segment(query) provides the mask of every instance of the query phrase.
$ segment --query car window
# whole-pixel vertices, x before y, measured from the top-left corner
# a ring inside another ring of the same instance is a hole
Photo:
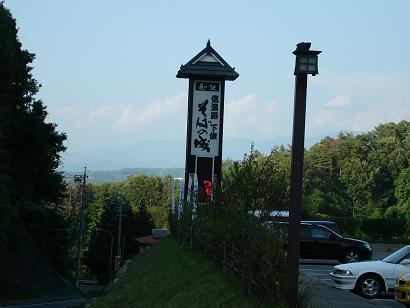
[[[406,255],[401,261],[406,260],[410,260],[410,253]]]
[[[312,233],[312,237],[314,238],[318,238],[329,239],[331,233],[328,231],[324,229],[316,227],[312,227],[311,231]]]
[[[305,238],[310,238],[312,236],[311,231],[309,227],[310,226],[302,225],[300,227],[300,237]]]
[[[303,222],[315,225],[318,225],[326,227],[331,230],[338,234],[340,234],[340,232],[336,223],[331,221],[315,221],[307,220],[305,221],[301,221]]]
[[[383,259],[382,261],[389,263],[394,263],[396,264],[400,262],[404,259],[410,254],[410,246],[405,246],[392,254]]]
[[[334,224],[324,224],[322,225],[337,233],[339,233],[339,231],[336,225]]]

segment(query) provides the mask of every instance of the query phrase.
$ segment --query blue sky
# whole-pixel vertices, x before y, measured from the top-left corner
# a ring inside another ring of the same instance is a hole
[[[58,124],[58,130],[68,133],[67,150],[63,157],[64,169],[73,170],[85,165],[92,169],[110,169],[124,167],[184,167],[188,81],[174,77],[179,68],[205,47],[208,38],[214,48],[240,75],[238,80],[226,84],[224,132],[224,157],[239,159],[247,151],[251,140],[265,153],[274,145],[291,142],[294,86],[294,57],[292,53],[297,43],[303,41],[312,42],[312,49],[324,51],[319,55],[319,76],[309,77],[306,122],[307,143],[317,141],[325,135],[335,136],[339,131],[361,132],[370,130],[380,123],[410,120],[410,45],[408,19],[410,1],[345,1],[177,1],[35,0],[5,0],[5,4],[16,18],[23,47],[36,54],[33,75],[43,85],[38,95],[48,107],[49,120]]]

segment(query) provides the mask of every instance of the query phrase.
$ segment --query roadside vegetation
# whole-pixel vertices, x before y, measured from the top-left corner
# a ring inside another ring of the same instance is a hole
[[[7,8],[0,1],[0,260],[3,265],[0,269],[0,298],[16,299],[33,294],[40,297],[49,292],[64,292],[64,288],[70,289],[70,284],[49,267],[54,267],[63,275],[67,274],[67,266],[70,261],[67,254],[68,240],[68,233],[65,227],[65,213],[62,205],[65,191],[65,185],[62,175],[58,170],[61,154],[65,149],[64,143],[66,135],[57,131],[56,124],[47,122],[47,111],[45,105],[36,95],[41,85],[33,78],[31,64],[36,56],[24,49],[18,39],[16,22]],[[42,256],[41,260],[32,260],[25,264],[15,264],[14,260],[21,260],[28,257]],[[25,243],[33,243],[33,237],[36,244],[31,247],[32,254],[22,254],[28,251]],[[36,280],[48,281],[52,287],[47,289],[41,282]],[[37,265],[40,270],[35,277],[28,277],[35,270]],[[38,246],[42,248],[43,253],[35,253]],[[34,266],[24,271],[24,266]],[[53,290],[59,286],[61,290]]]
[[[356,135],[341,132],[337,138],[325,138],[305,151],[302,212],[302,219],[324,219],[335,220],[340,226],[341,231],[347,235],[363,238],[373,242],[383,241],[403,242],[410,238],[410,122],[403,121],[396,123],[381,124],[370,132]],[[274,147],[269,155],[265,155],[254,149],[240,161],[224,161],[222,190],[229,191],[229,196],[242,196],[233,200],[249,211],[260,210],[266,214],[274,210],[289,210],[289,204],[291,147]]]
[[[187,248],[200,251],[215,260],[224,272],[229,272],[240,281],[246,281],[248,294],[255,300],[268,299],[273,302],[286,304],[287,279],[284,270],[286,263],[283,253],[280,233],[275,234],[263,227],[263,220],[270,219],[269,213],[275,210],[280,211],[289,209],[290,173],[291,149],[283,147],[274,148],[270,155],[264,155],[255,150],[252,145],[250,155],[245,155],[242,161],[225,162],[222,183],[214,192],[212,201],[207,201],[204,192],[192,193],[190,204],[184,204],[182,210],[174,211],[171,216],[171,231]],[[327,219],[339,221],[342,232],[364,239],[405,242],[410,236],[410,188],[407,173],[409,169],[410,123],[403,121],[397,124],[387,124],[378,126],[373,132],[356,136],[342,133],[337,139],[326,138],[305,152],[306,158],[303,203],[303,218]],[[262,221],[254,216],[255,211],[262,212]],[[386,144],[395,146],[388,150]],[[380,225],[385,228],[380,232]]]
[[[126,259],[138,253],[138,245],[136,238],[142,236],[150,235],[154,227],[164,228],[168,227],[168,213],[171,202],[171,183],[172,179],[169,175],[163,178],[154,176],[138,175],[133,175],[128,177],[127,181],[119,183],[108,183],[96,185],[90,184],[85,185],[84,212],[85,222],[81,274],[82,279],[95,280],[101,283],[108,283],[110,276],[110,272],[114,274],[114,262],[111,262],[111,272],[110,268],[111,240],[113,245],[113,257],[118,254],[118,235],[120,207],[122,216],[121,223],[121,239],[120,246],[122,259]],[[81,183],[67,185],[67,195],[63,205],[68,215],[67,224],[70,231],[70,244],[67,248],[70,253],[70,271],[74,278],[75,268],[75,261],[78,251],[77,247],[78,237],[79,207],[81,203]]]
[[[170,239],[165,239],[155,246],[132,259],[125,271],[119,274],[118,282],[108,289],[106,294],[98,298],[90,307],[213,307],[252,307],[255,303],[243,291],[242,286],[227,275],[222,273],[214,263],[200,253],[183,248],[177,241]]]

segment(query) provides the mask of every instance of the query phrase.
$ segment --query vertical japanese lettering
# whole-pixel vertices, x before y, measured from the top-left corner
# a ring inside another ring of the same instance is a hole
[[[202,82],[196,81],[193,98],[192,132],[191,147],[191,154],[199,156],[218,156],[219,140],[219,134],[220,90],[220,82]]]

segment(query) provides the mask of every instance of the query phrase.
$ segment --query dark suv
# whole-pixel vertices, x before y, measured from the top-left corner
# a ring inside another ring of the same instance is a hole
[[[331,221],[313,220],[305,220],[300,222],[305,223],[317,225],[321,225],[326,227],[340,235],[341,234],[338,227],[336,223],[332,221]]]
[[[325,226],[302,222],[300,225],[300,258],[309,259],[327,259],[338,260],[342,263],[348,263],[357,262],[363,260],[369,260],[372,256],[372,249],[369,243],[355,239],[345,238]],[[287,245],[287,234],[288,222],[281,222],[268,225],[273,229],[278,228],[279,232],[284,236],[283,238],[285,246]]]

